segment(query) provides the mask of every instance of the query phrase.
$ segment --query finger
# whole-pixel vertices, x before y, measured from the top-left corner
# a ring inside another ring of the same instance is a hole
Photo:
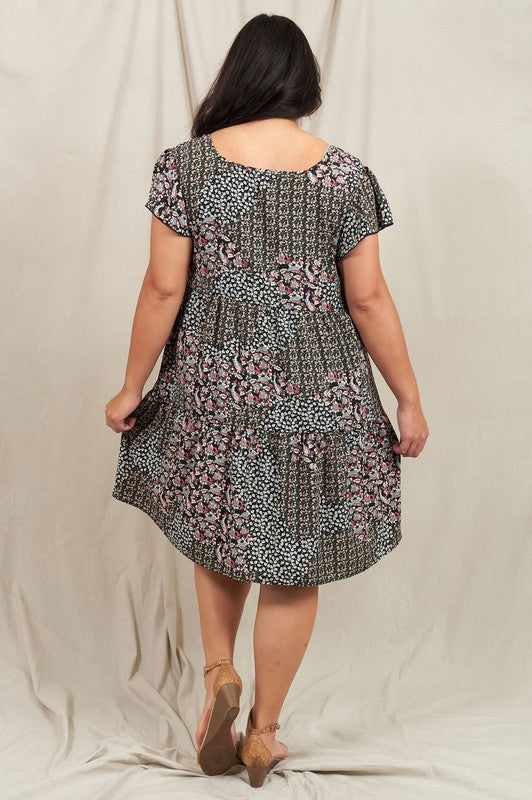
[[[424,440],[422,439],[418,440],[412,454],[413,457],[418,457],[423,450],[424,446]]]
[[[408,455],[408,451],[410,447],[411,443],[411,439],[407,439],[400,442],[400,451],[399,449],[400,454],[405,456]]]
[[[119,433],[120,433],[127,429],[123,427],[123,423],[117,422],[113,420],[109,420],[108,419],[107,424],[114,432]]]
[[[136,419],[134,419],[130,422],[122,421],[117,423],[115,428],[117,432],[126,432],[130,430],[134,427]]]
[[[409,446],[405,455],[408,457],[413,457],[416,452],[418,444],[417,440],[412,440]]]

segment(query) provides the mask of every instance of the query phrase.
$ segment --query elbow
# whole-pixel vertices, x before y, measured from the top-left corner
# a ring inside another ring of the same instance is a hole
[[[180,297],[180,293],[176,291],[169,291],[162,288],[154,287],[150,287],[149,291],[154,299],[161,301],[167,301],[171,300],[175,298],[176,299]]]
[[[154,299],[163,301],[179,297],[181,293],[181,287],[177,287],[172,285],[165,285],[164,283],[156,282],[151,279],[145,280],[145,289]]]
[[[352,315],[370,312],[380,305],[384,298],[384,292],[378,290],[355,298],[347,298],[347,303],[349,311]]]

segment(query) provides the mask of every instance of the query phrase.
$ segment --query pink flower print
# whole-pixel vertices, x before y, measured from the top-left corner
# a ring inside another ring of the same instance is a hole
[[[218,562],[232,568],[237,567],[247,573],[247,567],[245,557],[246,550],[249,540],[249,528],[245,522],[245,518],[249,517],[249,513],[231,513],[221,519],[220,524],[216,533],[216,557]]]
[[[262,442],[261,438],[254,428],[249,427],[244,429],[235,429],[231,442],[232,446],[242,448],[246,453],[248,459],[254,460],[259,456],[262,450]],[[233,498],[233,502],[237,502],[236,498]]]
[[[205,220],[199,226],[196,270],[197,274],[206,277],[215,277],[225,269],[238,269],[248,268],[249,260],[244,257],[241,251],[231,239],[223,234],[218,223],[214,220]]]
[[[346,157],[336,150],[329,151],[329,156],[326,162],[319,164],[307,173],[309,180],[313,183],[320,181],[324,184],[334,187],[344,184],[347,176],[352,168],[352,163]]]
[[[229,409],[236,406],[257,405],[270,406],[278,395],[282,396],[286,393],[295,393],[300,389],[293,384],[289,384],[281,368],[275,361],[275,354],[266,348],[252,349],[237,343],[233,355],[200,351],[190,332],[183,331],[180,341],[182,356],[181,379],[187,402],[195,411],[203,413],[212,418],[226,418]]]
[[[313,311],[330,311],[334,308],[331,303],[325,299],[324,292],[326,285],[334,281],[334,275],[323,268],[321,258],[314,261],[308,259],[301,261],[294,260],[287,254],[282,252],[279,256],[279,263],[286,265],[281,267],[274,273],[269,274],[269,281],[277,287],[281,302],[284,306],[289,308]]]
[[[290,439],[291,455],[292,461],[304,461],[308,463],[310,469],[315,470],[318,464],[318,459],[320,455],[326,447],[326,438],[324,432],[312,431],[292,435]]]
[[[339,427],[348,428],[360,423],[367,417],[367,406],[362,400],[362,384],[359,371],[355,370],[355,374],[348,374],[338,375],[328,369],[327,375],[329,382],[326,389],[314,393],[319,398],[334,411],[337,416]]]

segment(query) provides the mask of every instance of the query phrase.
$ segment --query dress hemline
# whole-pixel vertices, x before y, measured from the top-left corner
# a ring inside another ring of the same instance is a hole
[[[166,516],[165,511],[154,502],[148,502],[146,497],[142,498],[137,494],[133,494],[128,497],[116,487],[111,494],[114,499],[136,508],[146,514],[155,524],[171,544],[190,561],[214,572],[224,575],[240,582],[248,582],[260,585],[293,586],[306,587],[324,585],[339,581],[344,580],[366,571],[395,549],[402,539],[401,520],[396,521],[392,526],[394,537],[378,552],[373,551],[369,558],[365,559],[361,569],[350,570],[347,574],[340,573],[334,576],[329,576],[322,580],[293,583],[285,583],[266,581],[259,578],[246,576],[234,569],[225,568],[222,564],[213,562],[212,566],[206,567],[199,558],[199,552],[196,558],[194,552],[183,547],[181,543],[168,531],[164,521]]]

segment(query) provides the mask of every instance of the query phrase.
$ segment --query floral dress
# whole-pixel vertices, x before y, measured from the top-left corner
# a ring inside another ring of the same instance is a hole
[[[144,511],[182,554],[192,561],[237,580],[280,585],[311,586],[347,578],[372,566],[400,542],[400,457],[391,447],[399,440],[379,398],[366,348],[347,308],[337,262],[363,238],[393,224],[389,204],[373,172],[351,153],[332,143],[318,163],[304,171],[276,170],[247,166],[224,158],[206,133],[164,150],[155,162],[146,208],[174,231],[193,240],[185,293],[163,352],[159,375],[134,412],[135,426],[121,435],[113,497]]]

